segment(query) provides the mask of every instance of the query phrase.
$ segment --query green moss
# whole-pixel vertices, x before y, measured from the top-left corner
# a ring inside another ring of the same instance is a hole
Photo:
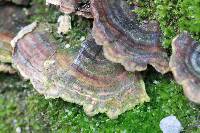
[[[6,133],[15,131],[15,128],[20,127],[24,127],[24,128],[29,125],[30,120],[29,117],[26,116],[30,115],[27,113],[26,106],[27,97],[30,91],[30,84],[24,81],[20,81],[22,80],[20,78],[16,76],[12,76],[3,74],[0,74],[0,132],[2,133]]]
[[[86,18],[81,18],[77,16],[72,15],[72,28],[67,34],[63,35],[59,35],[56,31],[56,29],[54,29],[53,35],[54,37],[57,41],[59,45],[59,50],[62,51],[70,52],[71,54],[78,51],[81,47],[81,43],[86,39],[88,34],[91,30],[91,24],[90,20],[84,19]],[[66,45],[70,45],[70,47],[68,48],[66,48]]]
[[[76,52],[79,50],[81,46],[81,42],[86,38],[88,34],[91,30],[91,26],[92,26],[91,20],[88,20],[84,18],[73,15],[71,15],[72,21],[72,28],[67,34],[63,35],[58,34],[57,31],[57,20],[60,15],[65,15],[57,10],[59,9],[54,6],[45,7],[45,1],[41,0],[33,0],[32,2],[33,10],[32,8],[33,12],[34,15],[29,18],[29,22],[37,21],[39,22],[43,22],[47,23],[52,24],[52,36],[55,38],[56,42],[59,46],[59,51],[64,51],[72,53]],[[70,47],[66,49],[66,45],[70,45]]]
[[[45,6],[45,1],[43,0],[32,0],[31,3],[31,8],[28,10],[30,10],[32,15],[30,16],[28,21],[31,22],[36,21],[41,22],[45,22],[43,21],[51,23],[56,23],[57,21],[58,16],[59,16],[62,14],[58,11],[60,10],[55,9],[57,8],[53,6],[47,7],[49,6]]]

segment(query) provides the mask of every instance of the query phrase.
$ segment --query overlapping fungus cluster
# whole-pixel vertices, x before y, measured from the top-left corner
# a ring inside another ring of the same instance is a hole
[[[63,13],[68,14],[72,13],[84,17],[89,18],[93,20],[93,27],[91,33],[86,40],[82,42],[81,47],[78,51],[70,52],[70,48],[63,51],[59,50],[58,41],[52,36],[51,25],[47,23],[43,23],[35,22],[23,28],[12,41],[13,53],[13,63],[15,67],[21,74],[24,78],[29,79],[37,91],[49,98],[61,98],[69,102],[76,103],[83,106],[86,113],[91,116],[100,113],[106,113],[111,118],[117,118],[119,114],[134,108],[134,106],[144,102],[148,102],[149,98],[145,90],[144,82],[141,76],[140,71],[146,70],[148,64],[152,66],[159,72],[163,74],[172,71],[177,82],[183,86],[186,95],[192,102],[200,103],[200,52],[199,45],[190,37],[188,33],[184,33],[175,38],[172,44],[173,49],[173,53],[170,60],[164,48],[162,48],[160,38],[161,34],[157,22],[150,22],[144,25],[140,25],[137,21],[136,14],[131,13],[131,8],[125,0],[46,0],[47,5],[52,4],[56,5]],[[10,40],[8,38],[3,45],[7,44]]]

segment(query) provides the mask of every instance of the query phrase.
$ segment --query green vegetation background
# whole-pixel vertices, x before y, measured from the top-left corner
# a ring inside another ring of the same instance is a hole
[[[200,112],[200,107],[188,101],[185,97],[181,86],[177,85],[170,74],[164,76],[157,73],[150,67],[149,70],[143,73],[145,83],[147,92],[151,99],[151,101],[142,105],[138,105],[135,109],[126,112],[119,116],[119,118],[115,120],[111,120],[104,114],[100,114],[94,117],[90,117],[86,116],[81,106],[80,106],[66,102],[60,99],[46,99],[37,93],[28,81],[24,81],[19,76],[13,75],[0,74],[0,133],[13,133],[19,126],[23,132],[43,133],[54,132],[58,133],[69,132],[118,132],[126,133],[130,132],[137,133],[160,133],[159,123],[162,118],[171,115],[175,115],[181,122],[184,128],[183,132],[190,133],[200,133],[200,129],[198,129],[200,122],[199,116]],[[134,1],[134,3],[139,5],[140,9],[133,11],[139,13],[140,19],[154,19],[159,21],[164,35],[163,41],[163,45],[170,50],[170,43],[172,38],[178,33],[184,30],[187,30],[199,41],[200,25],[200,4],[199,0],[181,0],[183,1],[175,0],[168,1],[154,0],[149,1]],[[80,44],[80,38],[86,36],[86,33],[91,26],[89,21],[72,16],[72,31],[64,37],[60,36],[55,33],[55,36],[61,45],[67,42],[76,46]],[[50,23],[56,23],[57,17],[61,14],[52,8],[44,8],[44,4],[43,0],[33,0],[33,3],[37,3],[37,9],[34,11],[35,15],[30,18],[30,22],[34,20],[47,21]]]

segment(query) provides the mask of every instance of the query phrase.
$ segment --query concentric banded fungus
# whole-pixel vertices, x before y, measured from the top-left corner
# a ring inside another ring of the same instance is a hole
[[[24,26],[24,23],[19,22],[18,20],[24,20],[26,15],[25,14],[23,10],[18,7],[14,6],[10,6],[5,5],[7,6],[0,6],[0,61],[5,62],[11,62],[11,55],[12,49],[10,45],[10,42],[13,38],[15,33],[16,33],[20,30],[21,26]],[[9,56],[9,61],[5,61],[5,59],[1,59],[6,56],[5,55]]]
[[[160,34],[158,30],[152,31],[152,27],[148,28],[151,30],[146,30],[137,24],[135,16],[131,13],[130,9],[124,0],[91,0],[91,6],[93,14],[94,20],[93,35],[96,41],[99,45],[103,45],[104,55],[110,60],[117,63],[120,63],[125,66],[125,69],[129,71],[141,71],[147,69],[147,64],[151,64],[158,71],[162,73],[166,73],[169,69],[168,63],[168,57],[164,50],[161,46],[160,41]]]
[[[46,0],[47,5],[48,4],[52,4],[55,5],[60,6],[60,11],[67,14],[74,13],[78,15],[83,16],[87,18],[92,18],[92,16],[90,6],[90,1],[88,0]]]
[[[0,6],[0,72],[4,72],[15,73],[16,71],[11,67],[12,55],[12,49],[10,45],[10,42],[13,38],[15,33],[19,31],[22,25],[23,27],[24,25],[25,19],[28,16],[26,16],[24,11],[19,7],[12,5],[3,5],[5,6]],[[18,20],[24,20],[23,22],[20,21],[20,23]]]
[[[85,111],[88,115],[92,116],[100,112],[105,113],[111,118],[117,118],[118,115],[132,108],[138,104],[150,100],[146,93],[143,81],[138,73],[127,73],[121,65],[112,63],[104,58],[102,54],[102,50],[101,46],[96,45],[94,40],[91,37],[82,44],[82,48],[80,50],[76,50],[69,48],[64,50],[59,48],[54,39],[46,29],[48,25],[40,24],[35,28],[32,27],[32,32],[28,33],[24,33],[24,36],[16,41],[13,58],[14,58],[14,63],[25,78],[29,78],[36,89],[47,97],[52,98],[60,97],[64,100],[82,105]]]
[[[12,57],[12,49],[10,43],[10,42],[13,38],[13,36],[8,33],[0,33],[0,62],[7,63],[11,63]]]
[[[189,35],[189,34],[185,32],[175,38],[172,43],[173,53],[170,60],[170,67],[176,80],[179,84],[183,85],[185,95],[192,101],[198,103],[200,103],[200,44],[192,39]]]
[[[12,41],[13,36],[8,33],[0,33],[0,72],[10,73],[12,74],[16,72],[11,66],[10,64],[12,60],[12,49],[10,43],[11,39]]]

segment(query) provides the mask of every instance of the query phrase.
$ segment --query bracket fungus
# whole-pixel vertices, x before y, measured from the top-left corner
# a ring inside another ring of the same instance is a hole
[[[69,14],[74,13],[74,14],[88,18],[92,18],[91,10],[90,5],[90,1],[88,0],[46,0],[46,4],[48,5],[50,4],[55,5],[60,7],[60,11],[64,13]]]
[[[12,61],[12,49],[10,43],[11,39],[12,41],[13,36],[8,33],[0,33],[0,72],[3,72],[12,74],[16,72],[11,66],[10,64]]]
[[[13,38],[13,36],[8,33],[0,33],[0,62],[7,63],[11,63],[12,57],[12,48],[10,44],[10,42]]]
[[[186,32],[184,32],[176,37],[173,41],[172,46],[173,51],[172,54],[170,61],[170,67],[177,82],[181,85],[183,85],[185,95],[192,101],[198,103],[200,103],[200,44],[192,39],[188,33]]]
[[[111,118],[117,118],[118,115],[128,110],[133,109],[135,105],[142,103],[150,100],[146,93],[144,83],[139,73],[130,73],[124,70],[123,66],[119,64],[113,63],[104,58],[101,46],[97,45],[91,36],[85,41],[82,44],[80,50],[70,50],[70,48],[63,50],[59,49],[59,45],[49,31],[49,24],[39,24],[33,23],[23,29],[13,43],[14,49],[13,58],[14,64],[22,75],[27,79],[30,79],[34,87],[39,93],[43,94],[48,98],[56,98],[60,97],[66,101],[82,105],[87,115],[92,116],[98,113],[106,113]]]
[[[146,69],[148,64],[152,65],[158,72],[165,73],[169,71],[169,62],[168,55],[162,47],[160,41],[160,32],[157,30],[159,26],[151,28],[156,25],[151,25],[150,23],[148,29],[138,25],[136,15],[132,13],[128,5],[125,0],[91,0],[91,7],[94,19],[93,28],[93,36],[98,45],[103,45],[104,54],[106,58],[116,63],[120,63],[124,66],[127,71],[142,71]]]
[[[24,11],[19,7],[15,5],[6,5],[2,6],[1,4],[0,9],[0,47],[0,72],[4,72],[13,74],[13,73],[17,72],[12,68],[11,64],[12,60],[12,47],[10,46],[10,42],[14,37],[15,34],[19,31],[22,26],[24,26],[25,22],[20,22],[17,20],[23,20],[28,16],[26,16]]]

